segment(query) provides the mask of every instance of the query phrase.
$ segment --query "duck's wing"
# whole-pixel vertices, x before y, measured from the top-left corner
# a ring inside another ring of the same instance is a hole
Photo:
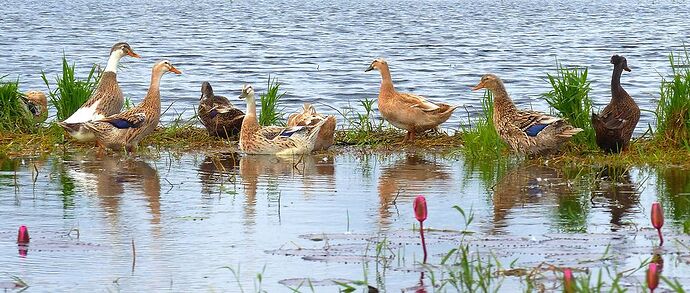
[[[427,100],[424,96],[417,95],[406,93],[399,93],[398,97],[400,102],[410,107],[422,109],[420,110],[427,112],[438,110],[440,107],[436,104]]]
[[[518,111],[513,123],[515,125],[528,136],[534,137],[545,128],[551,124],[558,121],[562,120],[561,118],[550,116],[543,113],[538,112],[534,111]]]
[[[133,128],[137,128],[142,125],[146,118],[146,114],[144,112],[134,111],[126,111],[118,114],[101,119],[99,122],[104,122],[108,123],[114,127],[120,129]]]

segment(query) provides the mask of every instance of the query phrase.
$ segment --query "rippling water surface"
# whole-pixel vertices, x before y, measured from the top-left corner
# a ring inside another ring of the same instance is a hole
[[[262,92],[270,75],[279,79],[287,93],[285,104],[287,111],[297,109],[302,102],[322,103],[340,109],[357,105],[360,99],[377,97],[380,78],[376,72],[363,73],[373,58],[387,57],[397,89],[425,95],[435,100],[471,106],[470,111],[479,111],[481,93],[470,93],[469,86],[476,84],[483,73],[493,72],[502,77],[514,99],[522,106],[545,110],[547,105],[539,96],[550,89],[544,78],[547,72],[553,73],[556,58],[567,65],[589,67],[593,98],[598,106],[610,99],[609,83],[612,67],[609,61],[611,54],[624,54],[633,71],[623,75],[623,85],[644,109],[655,109],[660,76],[669,72],[667,57],[672,50],[679,50],[690,34],[687,17],[690,7],[686,1],[384,1],[359,0],[355,1],[149,1],[104,2],[99,1],[6,1],[0,25],[0,74],[20,77],[23,88],[46,89],[39,76],[42,69],[51,77],[60,72],[60,59],[63,54],[78,65],[83,75],[92,63],[105,65],[110,47],[117,41],[126,40],[144,58],[138,61],[126,57],[118,78],[125,94],[138,102],[147,90],[152,63],[166,57],[185,72],[180,76],[165,76],[162,85],[163,104],[175,103],[164,119],[169,120],[182,111],[185,118],[193,115],[202,81],[210,81],[218,93],[235,98],[243,83],[254,83]],[[455,128],[466,121],[465,115],[457,113],[444,127]],[[654,115],[644,111],[638,132],[646,130]],[[321,111],[335,113],[331,108],[320,106]]]

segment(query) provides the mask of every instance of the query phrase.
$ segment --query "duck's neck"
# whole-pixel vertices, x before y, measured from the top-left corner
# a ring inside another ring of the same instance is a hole
[[[381,74],[382,82],[381,80],[380,95],[384,96],[389,93],[395,93],[395,88],[394,88],[391,76],[390,71],[387,65],[385,66],[380,66],[379,70]]]
[[[621,85],[620,80],[623,70],[623,66],[618,64],[616,64],[613,71],[611,81],[611,85],[612,99],[620,98],[628,96],[627,92],[623,89]]]
[[[493,95],[494,109],[494,114],[498,111],[503,112],[512,112],[517,111],[515,106],[507,92],[503,83],[499,83],[497,86],[490,89]]]
[[[246,97],[247,101],[247,108],[246,112],[245,117],[242,124],[242,129],[248,129],[246,130],[257,128],[259,127],[259,125],[256,112],[256,104],[255,97],[252,93],[252,95],[248,97]]]
[[[163,75],[163,72],[157,71],[154,67],[152,74],[150,85],[146,96],[142,104],[149,108],[156,110],[160,112],[161,105],[160,96],[160,81]]]
[[[107,65],[105,71],[107,72],[111,72],[116,73],[117,71],[117,67],[121,58],[123,57],[121,50],[115,50],[110,54]]]

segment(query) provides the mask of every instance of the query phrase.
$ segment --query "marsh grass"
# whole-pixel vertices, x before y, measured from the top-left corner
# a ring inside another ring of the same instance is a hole
[[[660,91],[660,98],[658,103],[656,112],[657,120],[657,127],[656,138],[675,145],[681,145],[690,150],[689,132],[690,126],[690,57],[686,48],[683,53],[674,55],[673,52],[668,56],[672,71],[672,76],[668,78],[662,76]]]
[[[462,151],[467,157],[474,158],[498,158],[507,149],[507,145],[502,141],[495,128],[493,122],[493,112],[494,108],[493,97],[489,91],[485,91],[482,101],[482,111],[479,117],[473,121],[468,112],[468,121],[471,126],[467,128],[463,127],[461,137],[464,145]]]
[[[283,116],[283,109],[279,109],[278,106],[280,100],[285,94],[285,92],[280,93],[280,89],[281,83],[278,82],[276,78],[271,78],[269,75],[266,93],[260,94],[261,109],[259,115],[259,124],[263,126],[279,125],[284,127]]]
[[[28,133],[34,131],[36,124],[23,99],[23,95],[19,90],[19,81],[2,81],[4,77],[0,77],[0,129],[1,131]]]
[[[75,64],[69,65],[67,59],[63,55],[62,62],[62,74],[55,77],[56,88],[52,90],[45,72],[42,72],[42,78],[48,89],[49,99],[51,103],[57,110],[57,119],[61,121],[66,119],[74,113],[82,104],[88,100],[99,81],[101,76],[100,72],[96,72],[97,65],[93,65],[86,79],[79,79],[75,74]]]
[[[351,145],[370,145],[379,143],[384,136],[379,134],[384,131],[382,120],[377,122],[374,113],[373,106],[377,100],[365,98],[364,100],[360,100],[359,103],[363,110],[362,112],[357,112],[351,108],[348,110],[338,111],[346,122],[347,124],[342,131],[338,131],[336,134],[336,141],[342,144]]]
[[[592,149],[596,149],[595,132],[591,125],[591,119],[592,103],[589,94],[591,88],[588,79],[588,68],[569,68],[556,61],[556,75],[547,74],[547,79],[552,87],[552,90],[542,95],[550,106],[557,111],[559,116],[565,119],[574,126],[585,130],[573,137],[573,141],[579,145],[584,145]]]

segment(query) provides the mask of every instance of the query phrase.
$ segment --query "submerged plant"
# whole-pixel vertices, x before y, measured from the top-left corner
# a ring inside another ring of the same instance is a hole
[[[686,48],[683,55],[675,56],[672,52],[669,56],[669,60],[672,70],[672,77],[669,79],[662,77],[660,89],[660,98],[657,107],[656,115],[657,117],[657,131],[656,136],[664,141],[673,143],[674,145],[682,144],[690,148],[689,134],[690,126],[690,57]]]
[[[0,130],[14,132],[29,132],[34,129],[35,123],[33,117],[26,107],[23,98],[23,94],[19,90],[19,81],[9,82],[2,81],[0,76]]]
[[[279,101],[285,94],[285,92],[279,93],[281,83],[277,82],[276,78],[271,79],[270,75],[268,79],[267,89],[266,93],[260,95],[261,109],[259,115],[259,123],[261,126],[284,125],[282,121],[282,115],[283,117],[282,109],[278,109],[278,105]]]
[[[80,79],[75,76],[75,65],[70,66],[65,56],[62,57],[62,75],[56,76],[56,88],[52,91],[45,72],[42,72],[42,78],[48,89],[48,93],[50,97],[50,101],[57,110],[57,119],[62,121],[66,119],[79,109],[82,104],[88,100],[100,79],[100,74],[96,72],[96,64],[92,67],[86,79]]]
[[[552,87],[552,90],[542,95],[549,105],[557,111],[560,117],[564,118],[575,127],[583,129],[583,134],[577,135],[573,137],[573,141],[578,144],[582,144],[592,148],[596,148],[595,133],[591,123],[591,117],[592,103],[589,95],[590,87],[590,83],[587,79],[588,75],[588,68],[567,68],[557,61],[556,64],[556,75],[547,74],[547,79]]]
[[[462,128],[462,138],[464,146],[462,150],[465,155],[472,158],[494,158],[499,157],[501,153],[505,150],[506,145],[497,133],[493,123],[493,115],[494,109],[493,96],[490,91],[486,91],[482,99],[482,111],[479,117],[473,123],[472,119],[468,117],[468,121],[470,125],[474,124],[474,127]]]

